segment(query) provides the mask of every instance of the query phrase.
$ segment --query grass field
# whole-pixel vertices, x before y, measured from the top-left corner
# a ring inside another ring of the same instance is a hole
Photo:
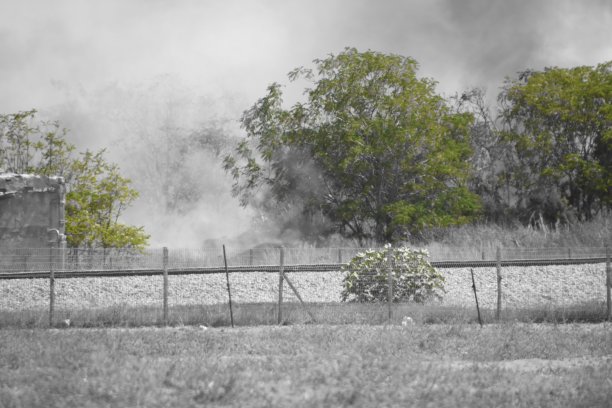
[[[480,326],[472,324],[358,325],[300,325],[277,327],[223,328],[177,327],[173,328],[89,329],[0,329],[0,407],[188,407],[211,406],[244,407],[338,407],[342,406],[491,407],[609,407],[612,402],[612,325],[608,323],[594,324],[514,324]]]

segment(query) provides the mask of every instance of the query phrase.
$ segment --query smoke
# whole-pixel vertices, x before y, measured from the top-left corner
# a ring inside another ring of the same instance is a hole
[[[129,175],[142,194],[135,207],[126,214],[123,221],[145,226],[155,244],[197,246],[207,239],[237,236],[248,230],[253,213],[240,208],[230,193],[231,180],[221,169],[220,151],[196,146],[185,153],[170,141],[184,141],[201,132],[217,135],[224,149],[242,134],[238,123],[241,113],[265,93],[266,86],[273,81],[286,82],[286,73],[297,66],[309,66],[313,59],[340,52],[346,46],[412,56],[421,64],[420,75],[437,79],[439,92],[448,95],[476,86],[488,88],[488,98],[493,101],[506,76],[513,76],[517,71],[555,66],[592,65],[612,59],[612,3],[605,0],[582,1],[560,0],[511,1],[495,0],[392,0],[374,3],[368,0],[289,2],[277,0],[206,2],[191,0],[172,2],[157,0],[86,2],[75,0],[10,0],[0,2],[0,112],[9,113],[36,108],[44,119],[58,120],[71,131],[68,138],[81,150],[107,148],[109,157]],[[194,200],[179,199],[180,208],[172,208],[172,176],[192,189]],[[288,102],[300,97],[301,90],[285,90]]]
[[[349,45],[412,56],[421,64],[421,74],[438,80],[440,92],[448,95],[473,87],[487,88],[489,99],[494,100],[505,77],[511,77],[524,69],[542,69],[547,66],[559,66],[592,65],[612,59],[612,43],[608,40],[612,32],[612,2],[601,0],[578,2],[567,0],[519,0],[515,1],[493,0],[437,0],[424,2],[395,0],[380,2],[374,7],[366,0],[354,2],[349,24],[339,28],[356,41]]]
[[[191,85],[172,75],[164,75],[143,83],[136,83],[126,86],[115,84],[73,97],[72,102],[56,107],[53,116],[76,127],[70,133],[72,140],[83,148],[105,148],[108,159],[121,164],[122,174],[132,179],[132,185],[141,195],[136,205],[126,211],[123,218],[132,224],[145,226],[153,246],[170,245],[177,247],[201,246],[205,241],[217,239],[227,240],[248,230],[252,216],[250,210],[243,209],[230,193],[232,181],[222,168],[222,157],[231,151],[238,137],[239,128],[237,118],[240,114],[230,97],[219,99],[198,95]],[[98,136],[95,140],[85,144],[92,131]],[[88,121],[82,118],[96,118]]]
[[[525,69],[541,69],[547,66],[593,65],[612,58],[612,47],[606,37],[612,23],[612,4],[604,1],[589,1],[580,3],[568,1],[489,1],[470,0],[459,2],[447,1],[443,9],[448,22],[446,39],[452,39],[448,47],[453,51],[453,60],[458,61],[463,83],[475,86],[488,85],[490,95],[496,95],[503,79]]]

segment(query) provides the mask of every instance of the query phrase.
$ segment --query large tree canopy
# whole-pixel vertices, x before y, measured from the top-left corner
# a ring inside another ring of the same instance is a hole
[[[470,171],[469,158],[471,154],[469,131],[473,118],[471,114],[453,112],[442,97],[436,94],[434,81],[416,76],[417,62],[408,57],[347,49],[342,53],[315,61],[315,70],[299,68],[289,74],[290,80],[307,81],[306,100],[287,109],[283,108],[281,86],[276,83],[270,86],[266,95],[243,114],[242,125],[248,134],[233,154],[225,158],[225,167],[235,178],[234,190],[244,205],[255,204],[267,212],[301,225],[313,225],[313,220],[318,219],[329,228],[306,231],[315,234],[335,231],[360,239],[374,239],[380,242],[406,239],[409,235],[420,233],[424,228],[449,226],[468,222],[479,210],[479,199],[465,187]]]
[[[549,68],[543,71],[523,71],[516,80],[508,81],[500,97],[505,125],[503,139],[513,147],[514,159],[507,167],[508,178],[512,180],[519,201],[518,206],[530,213],[544,214],[551,221],[574,216],[580,219],[590,219],[602,209],[612,205],[612,61],[593,67],[583,66],[569,69]]]

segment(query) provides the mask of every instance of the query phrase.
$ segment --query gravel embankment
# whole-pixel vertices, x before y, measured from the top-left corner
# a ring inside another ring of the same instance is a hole
[[[507,267],[502,269],[503,307],[514,308],[546,305],[555,306],[566,306],[595,301],[605,302],[605,264],[522,267]],[[161,276],[148,277],[84,278],[56,279],[56,308],[87,309],[123,305],[143,306],[161,304],[163,280]],[[227,302],[227,287],[225,274],[169,276],[169,305],[210,304]],[[18,280],[0,280],[0,310],[18,310],[48,308],[49,284],[45,279]],[[278,293],[278,275],[274,273],[235,273],[230,275],[232,301],[241,303],[277,301]],[[341,272],[331,273],[312,272],[308,273],[289,273],[288,277],[298,290],[303,299],[308,302],[339,302],[342,288],[342,276]],[[452,306],[472,305],[474,301],[471,277],[469,268],[441,269],[446,279],[446,293],[441,304]],[[497,301],[496,284],[497,280],[495,268],[475,268],[474,271],[480,304],[484,308],[494,308]],[[284,298],[289,301],[297,301],[289,286],[284,285]]]

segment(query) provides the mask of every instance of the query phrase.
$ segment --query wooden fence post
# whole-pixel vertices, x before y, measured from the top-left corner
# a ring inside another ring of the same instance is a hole
[[[607,320],[612,322],[612,299],[611,295],[612,285],[612,270],[611,261],[610,246],[606,244],[606,293],[607,315]]]
[[[253,256],[254,258],[254,253],[253,249],[250,249],[249,252],[249,266],[253,266],[254,259]]]
[[[477,296],[477,292],[474,275],[473,270],[473,268],[470,268],[472,282],[472,286],[475,298],[475,300],[477,311],[478,320],[481,327],[483,325],[480,312],[478,300]]]
[[[278,324],[280,325],[282,322],[282,313],[283,291],[284,269],[284,247],[280,246],[280,252],[279,275],[279,281],[278,304]]]
[[[501,258],[501,251],[500,247],[497,247],[496,254],[496,262],[497,284],[497,299],[496,318],[498,321],[501,317],[502,303],[502,281]]]
[[[393,250],[392,246],[389,246],[387,254],[388,285],[388,321],[391,322],[392,316],[393,289]]]
[[[168,324],[168,248],[163,246],[163,323],[166,327]]]
[[[338,251],[338,264],[342,264],[343,263],[342,260],[342,248],[339,248]]]
[[[50,282],[50,295],[49,302],[50,300],[49,309],[49,327],[53,327],[54,314],[55,302],[55,277],[53,261],[53,249],[54,245],[51,242],[49,249],[49,260]]]
[[[225,245],[223,245],[223,254],[225,271],[227,284],[228,295],[229,301],[230,317],[231,327],[234,328],[233,312],[231,294],[230,284],[229,277],[229,273],[228,269],[226,252]]]

